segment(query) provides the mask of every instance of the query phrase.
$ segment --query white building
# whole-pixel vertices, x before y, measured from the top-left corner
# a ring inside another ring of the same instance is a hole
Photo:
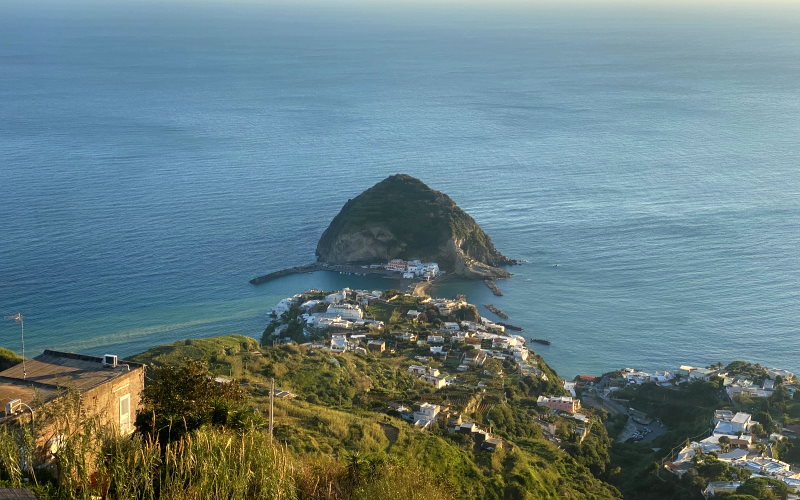
[[[768,376],[773,379],[779,376],[785,381],[789,380],[794,378],[794,374],[788,370],[773,368],[767,370]]]
[[[423,430],[428,429],[438,416],[441,409],[440,405],[436,405],[427,403],[423,403],[419,405],[419,409],[413,413],[414,426]]]
[[[330,350],[339,353],[344,352],[348,350],[348,344],[346,336],[342,335],[335,335],[331,337],[330,346]]]
[[[750,425],[751,425],[751,415],[747,413],[737,412],[731,420],[733,431],[737,433],[740,432],[747,433]]]
[[[721,493],[735,493],[736,489],[744,483],[740,481],[713,481],[708,483],[703,492],[704,497],[709,498],[713,497]]]
[[[294,299],[290,298],[283,299],[271,309],[271,313],[275,314],[279,318],[283,313],[288,312],[291,307],[294,303]]]
[[[707,381],[716,376],[719,372],[716,370],[705,368],[696,368],[689,372],[688,376],[690,380],[698,379]]]
[[[419,276],[422,274],[423,266],[422,262],[419,260],[411,260],[406,263],[406,272],[413,274],[415,276]]]
[[[339,292],[335,292],[326,296],[324,300],[330,304],[336,304],[344,301],[347,299],[347,295],[350,291],[350,288],[345,288]]]
[[[324,317],[314,316],[314,323],[309,323],[309,326],[315,326],[321,328],[331,327],[332,328],[339,328],[349,330],[354,328],[354,323],[350,321],[337,316],[338,317]]]
[[[423,419],[434,420],[438,415],[441,410],[441,406],[429,403],[423,403],[419,405],[419,410],[414,412],[414,420]]]
[[[412,365],[407,368],[407,373],[411,374],[420,375],[430,375],[436,377],[440,376],[440,371],[435,368],[427,366],[416,365]]]
[[[439,267],[437,263],[423,263],[422,268],[421,275],[426,278],[432,279],[438,276],[441,272]]]
[[[529,356],[529,352],[527,348],[520,346],[516,346],[512,349],[512,353],[514,357],[517,362],[522,361],[526,361]]]
[[[323,302],[319,300],[310,300],[301,304],[301,306],[300,306],[302,309],[307,311],[315,307],[319,304]]]
[[[715,426],[720,421],[728,421],[732,420],[734,415],[732,411],[728,410],[723,410],[717,409],[719,410],[715,410],[714,416],[712,422]]]
[[[339,317],[346,320],[353,321],[363,320],[363,312],[359,306],[350,304],[332,304],[327,307],[326,315],[329,317]]]
[[[441,389],[447,385],[446,379],[442,377],[439,377],[425,374],[419,377],[422,381],[433,385],[435,389]]]
[[[741,464],[742,467],[751,470],[753,473],[768,476],[780,476],[785,475],[790,472],[790,464],[775,459],[764,457],[757,457],[746,461]]]
[[[707,438],[703,441],[712,441],[718,444],[719,437],[727,436],[731,443],[736,446],[748,446],[754,442],[754,438],[750,433],[750,429],[756,422],[752,420],[750,414],[739,412],[730,417],[730,412],[716,411],[714,418],[716,423],[711,437]]]

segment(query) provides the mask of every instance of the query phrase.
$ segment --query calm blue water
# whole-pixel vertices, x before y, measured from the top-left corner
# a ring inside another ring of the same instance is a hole
[[[166,6],[3,2],[0,15],[0,313],[24,312],[29,356],[47,347],[94,353],[131,354],[175,339],[233,333],[261,335],[265,311],[282,297],[307,288],[384,287],[393,283],[321,273],[291,277],[257,288],[246,283],[254,275],[312,261],[315,242],[343,202],[390,174],[406,172],[449,194],[484,227],[505,254],[530,261],[500,285],[506,295],[496,300],[481,283],[448,283],[440,294],[466,293],[475,303],[495,302],[531,335],[554,342],[540,351],[561,374],[596,373],[629,365],[647,369],[745,359],[800,371],[800,9],[788,5],[691,8],[577,7],[292,7],[174,3]],[[17,324],[0,323],[0,344],[18,350]]]

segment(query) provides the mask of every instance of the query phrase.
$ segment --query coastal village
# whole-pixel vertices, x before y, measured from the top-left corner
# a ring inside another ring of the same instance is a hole
[[[474,422],[464,421],[461,414],[478,393],[485,392],[486,382],[476,378],[503,377],[502,362],[520,375],[537,377],[547,381],[548,377],[539,367],[522,336],[507,333],[505,327],[477,314],[477,309],[463,298],[449,299],[413,296],[396,291],[345,290],[329,293],[313,290],[281,300],[269,313],[273,320],[267,330],[273,342],[287,343],[296,342],[310,349],[322,349],[338,354],[347,352],[363,355],[408,355],[407,374],[430,386],[435,391],[450,388],[461,393],[463,404],[417,401],[410,404],[396,401],[387,403],[386,413],[402,418],[418,429],[425,430],[438,422],[444,422],[450,432],[464,433],[470,436],[484,449],[492,451],[503,446],[503,440]],[[557,411],[575,414],[580,402],[570,397],[560,396],[551,398],[540,398],[540,406]],[[388,266],[395,264],[399,273],[428,273],[436,264],[419,267],[415,261],[407,262],[415,272],[401,267],[401,261],[395,259]],[[302,324],[302,338],[283,336],[293,322]],[[487,369],[487,360],[495,362],[495,370]],[[390,316],[376,319],[389,310],[393,310]]]
[[[486,318],[464,296],[437,298],[394,290],[345,289],[329,291],[312,289],[280,300],[267,314],[268,324],[260,342],[240,336],[181,341],[120,362],[112,355],[101,358],[49,351],[41,356],[0,373],[0,384],[15,391],[0,419],[0,428],[25,424],[65,401],[60,386],[69,377],[89,388],[87,394],[99,394],[109,409],[88,408],[85,416],[102,415],[101,422],[126,436],[132,434],[135,412],[142,408],[145,364],[173,364],[189,356],[209,366],[209,383],[221,387],[242,383],[258,413],[270,414],[270,436],[275,405],[275,436],[294,447],[308,447],[308,433],[320,428],[332,447],[350,431],[329,432],[348,411],[360,416],[359,426],[378,426],[391,448],[402,434],[408,440],[445,437],[480,463],[495,457],[502,462],[513,456],[528,456],[544,442],[577,460],[588,460],[585,465],[602,471],[614,457],[612,449],[641,454],[643,464],[654,460],[653,478],[709,499],[744,490],[757,478],[785,486],[788,499],[800,494],[800,461],[793,447],[800,441],[800,404],[797,378],[792,372],[737,361],[727,365],[689,366],[651,372],[627,368],[597,376],[581,375],[563,381],[510,325]],[[58,462],[58,433],[44,425],[35,439],[38,447],[50,449],[48,463]],[[34,391],[26,379],[27,373],[56,377],[47,399],[39,401],[45,382],[40,378]],[[436,269],[411,262],[416,278]],[[265,391],[264,377],[271,377],[273,386]],[[697,425],[682,427],[683,419]]]
[[[345,290],[326,294],[314,290],[282,300],[271,312],[274,328],[270,335],[277,342],[297,342],[309,348],[341,353],[348,352],[365,356],[406,356],[405,372],[437,391],[452,388],[473,396],[486,390],[487,381],[476,381],[472,374],[488,377],[503,377],[503,370],[488,370],[484,368],[488,360],[500,361],[520,375],[547,379],[522,336],[508,333],[503,325],[481,316],[463,319],[464,311],[477,312],[476,308],[462,297],[454,299],[416,297],[396,291]],[[701,367],[682,365],[674,369],[650,373],[629,368],[622,369],[612,377],[583,375],[562,383],[564,394],[538,395],[536,405],[574,423],[569,428],[579,441],[586,437],[592,419],[597,417],[594,408],[624,414],[629,422],[619,439],[650,441],[667,431],[663,423],[639,411],[623,406],[625,390],[650,384],[679,393],[690,383],[717,381],[730,403],[734,404],[745,398],[769,398],[779,391],[793,398],[798,386],[794,374],[786,370],[761,368],[755,373],[717,366]],[[766,430],[764,425],[747,412],[718,409],[710,420],[708,434],[689,441],[661,462],[663,469],[679,478],[697,467],[699,457],[712,456],[724,464],[747,471],[746,477],[765,477],[781,480],[791,491],[800,492],[800,467],[777,459],[777,447],[781,442],[798,436],[799,426]],[[439,423],[450,432],[467,434],[484,449],[492,451],[508,445],[481,424],[461,418],[470,405],[443,401],[433,396],[424,401],[391,401],[385,411],[424,431]],[[708,499],[717,493],[734,491],[744,483],[745,476],[739,481],[708,481],[702,492]],[[292,309],[303,325],[301,338],[280,337],[293,319]],[[538,418],[536,422],[555,444],[561,444],[552,419]],[[406,306],[381,319],[378,312],[393,304]]]
[[[789,491],[800,494],[800,463],[790,463],[778,459],[788,440],[800,437],[800,423],[779,426],[768,412],[759,412],[768,422],[759,422],[748,412],[731,409],[754,403],[757,407],[778,396],[787,400],[795,400],[798,393],[798,381],[794,373],[783,369],[767,368],[742,362],[735,362],[725,367],[720,364],[704,367],[682,365],[675,369],[650,373],[630,368],[598,378],[576,377],[576,382],[590,382],[589,400],[626,415],[631,426],[637,430],[631,433],[623,433],[620,438],[635,441],[649,440],[653,419],[642,412],[620,406],[626,402],[632,390],[648,384],[680,394],[684,388],[693,383],[717,384],[724,395],[722,401],[727,402],[726,409],[716,409],[708,422],[708,431],[689,439],[682,445],[672,450],[661,462],[661,467],[679,479],[688,473],[694,474],[710,460],[736,469],[732,473],[736,480],[708,481],[702,491],[704,498],[711,498],[718,494],[733,493],[749,478],[770,478],[784,483]],[[574,394],[575,382],[565,382],[565,387]]]

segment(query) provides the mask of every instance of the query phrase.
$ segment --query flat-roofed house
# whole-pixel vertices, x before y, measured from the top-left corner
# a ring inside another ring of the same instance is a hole
[[[332,335],[330,342],[330,351],[339,353],[344,352],[348,350],[348,344],[346,336],[342,335]]]
[[[371,352],[375,352],[380,353],[384,352],[386,346],[385,341],[381,340],[370,340],[367,345],[367,349]]]
[[[426,374],[420,376],[420,380],[427,383],[432,384],[436,389],[440,389],[446,386],[448,381],[443,377],[435,376]]]
[[[144,373],[145,365],[128,361],[118,361],[116,356],[99,357],[48,350],[42,354],[25,362],[25,366],[18,364],[0,373],[0,425],[21,424],[30,421],[31,412],[37,412],[56,402],[71,390],[80,394],[80,414],[82,419],[97,418],[101,425],[112,427],[122,434],[131,434],[144,385]],[[55,437],[56,430],[46,422],[36,429],[37,445],[42,446]]]
[[[740,432],[747,433],[750,425],[751,419],[751,415],[747,413],[737,412],[730,421],[734,432]]]

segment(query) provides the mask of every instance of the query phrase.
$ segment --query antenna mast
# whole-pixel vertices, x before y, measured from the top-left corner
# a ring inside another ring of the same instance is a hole
[[[272,442],[273,436],[274,409],[275,382],[274,378],[272,378],[271,381],[270,399],[269,418],[269,431],[270,439]]]
[[[4,316],[4,319],[9,320],[13,320],[20,323],[21,333],[22,360],[23,372],[23,379],[26,379],[27,374],[25,360],[24,332],[24,320],[22,315],[19,311],[16,314],[8,316]]]

